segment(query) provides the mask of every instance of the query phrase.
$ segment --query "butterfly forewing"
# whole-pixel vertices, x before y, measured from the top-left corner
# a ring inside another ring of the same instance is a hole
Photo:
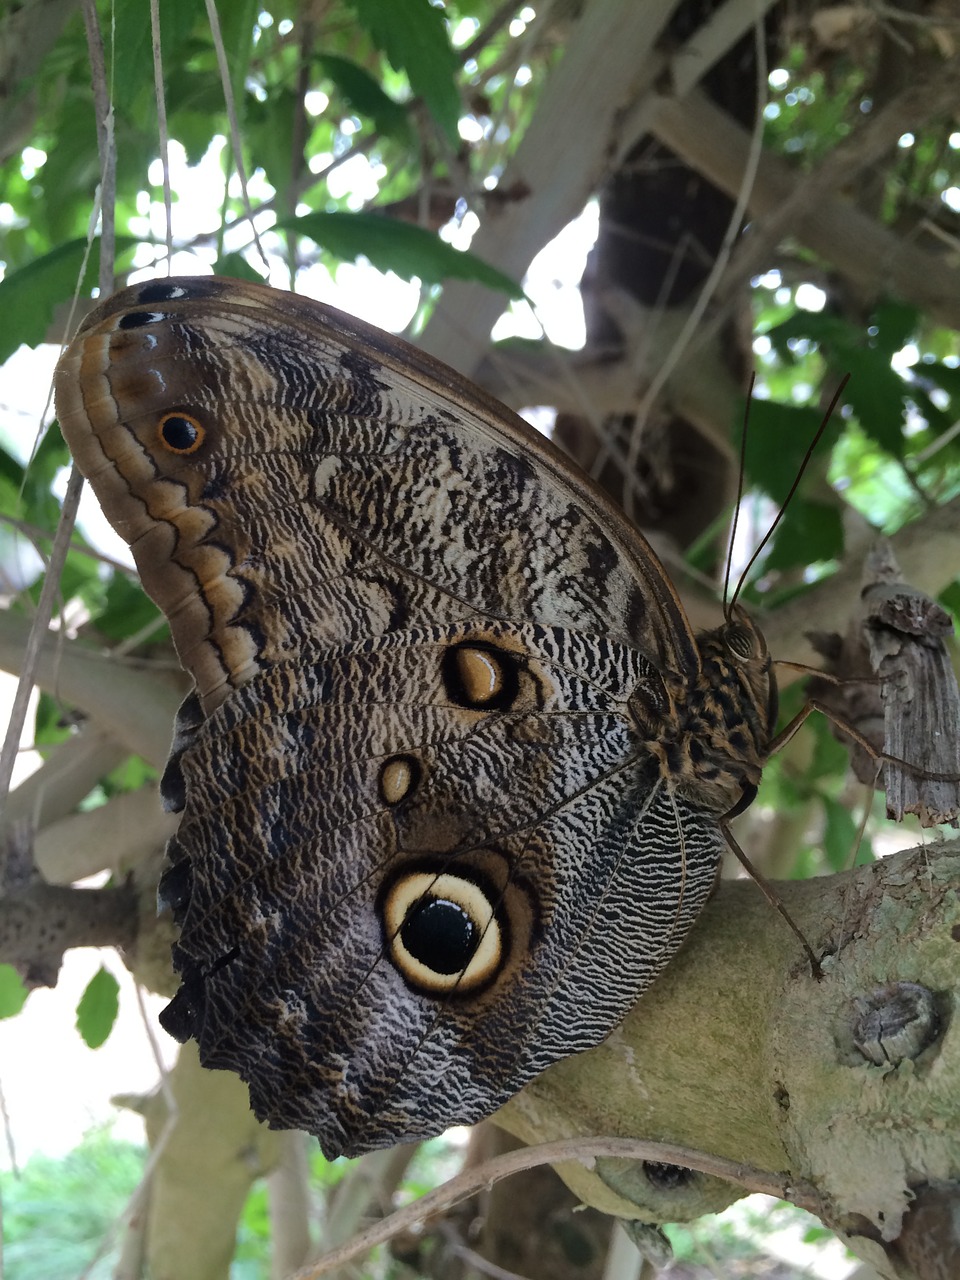
[[[81,470],[93,480],[106,513],[131,543],[146,587],[169,616],[180,657],[196,679],[207,710],[258,666],[302,651],[304,644],[331,645],[420,623],[456,622],[476,614],[574,627],[634,645],[664,669],[683,671],[697,665],[695,644],[674,593],[646,545],[551,445],[464,382],[406,345],[329,309],[277,291],[210,279],[132,288],[95,310],[59,367],[57,392],[62,428]],[[203,439],[171,449],[162,436],[181,419],[195,423]]]
[[[317,304],[262,287],[209,278],[158,282],[126,290],[94,310],[57,369],[57,403],[64,435],[116,529],[130,542],[146,588],[168,615],[181,659],[198,686],[180,719],[163,792],[183,816],[160,892],[182,926],[173,958],[184,983],[166,1018],[176,1035],[197,1037],[203,1062],[239,1071],[260,1117],[317,1133],[328,1153],[361,1151],[481,1119],[552,1061],[602,1041],[678,947],[710,890],[723,842],[719,819],[755,781],[772,710],[767,653],[734,621],[698,648],[669,581],[642,537],[546,440],[456,375],[399,341]]]

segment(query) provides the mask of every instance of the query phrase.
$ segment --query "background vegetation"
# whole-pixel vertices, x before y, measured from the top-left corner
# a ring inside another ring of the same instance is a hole
[[[715,623],[750,370],[757,372],[746,461],[749,521],[735,552],[740,565],[787,492],[840,376],[852,379],[798,495],[746,588],[776,657],[815,661],[806,630],[843,631],[856,598],[863,550],[876,529],[892,534],[905,577],[952,609],[960,605],[960,261],[960,26],[953,5],[681,0],[546,0],[540,5],[414,0],[311,0],[218,6],[226,86],[207,10],[192,0],[159,0],[162,84],[175,186],[165,215],[149,6],[143,1],[24,0],[0,5],[0,353],[63,339],[96,279],[100,241],[87,235],[101,193],[116,222],[116,282],[172,270],[263,277],[256,227],[273,283],[341,301],[346,282],[368,319],[405,323],[423,345],[538,419],[629,508],[670,565],[695,625]],[[0,952],[30,984],[52,981],[65,948],[115,944],[148,989],[170,993],[169,926],[153,922],[150,905],[168,822],[157,811],[154,785],[181,690],[163,624],[133,578],[76,533],[59,582],[57,641],[42,652],[33,738],[45,763],[7,802],[5,820],[31,819],[42,882],[9,874],[0,913]],[[164,1096],[142,1102],[155,1152],[150,1182],[92,1275],[210,1277],[282,1276],[407,1188],[437,1174],[407,1150],[331,1171],[299,1139],[258,1133],[230,1079],[202,1078],[186,1054],[174,1073],[180,1127],[166,1125]],[[559,1182],[531,1183],[500,1201],[475,1202],[386,1253],[363,1274],[464,1276],[494,1265],[531,1276],[639,1274],[637,1255],[608,1255],[610,1220],[577,1213]],[[6,1268],[13,1280],[79,1273],[140,1175],[139,1154],[99,1136],[62,1164],[33,1161],[20,1181],[4,1178]],[[803,877],[841,870],[854,856],[858,797],[828,726],[817,721],[772,763],[738,837],[769,876]],[[69,461],[58,431],[7,415],[0,453],[1,662],[20,671]],[[533,272],[519,290],[536,254],[587,208],[599,231],[581,286],[586,344],[574,351],[548,339],[563,292]],[[693,1248],[689,1234],[673,1233],[681,1259],[666,1275],[795,1275],[788,1267],[740,1259],[715,1235],[709,1269],[681,1262]],[[104,970],[78,1009],[80,1031],[92,1046],[110,1034],[117,990]],[[110,113],[98,119],[91,102],[91,51],[102,47]],[[93,900],[52,889],[107,870],[111,881]],[[9,968],[0,972],[0,1011],[15,1016],[24,991]],[[490,332],[512,296],[512,337],[491,346]],[[785,675],[785,715],[804,700]],[[441,1170],[461,1159],[460,1148],[436,1148]],[[502,1139],[479,1135],[466,1158]]]

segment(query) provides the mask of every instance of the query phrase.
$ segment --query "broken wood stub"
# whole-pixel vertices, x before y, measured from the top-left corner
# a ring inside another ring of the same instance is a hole
[[[880,540],[867,556],[858,608],[844,637],[831,633],[809,633],[810,642],[825,659],[830,679],[813,678],[808,693],[835,712],[834,733],[850,747],[853,771],[862,782],[884,786],[887,816],[899,822],[906,813],[916,814],[924,827],[956,823],[960,808],[960,693],[945,641],[953,632],[952,619],[934,599],[904,582],[888,541]],[[877,751],[910,765],[908,769],[886,760],[878,772],[878,760],[842,730],[845,724],[858,731]]]

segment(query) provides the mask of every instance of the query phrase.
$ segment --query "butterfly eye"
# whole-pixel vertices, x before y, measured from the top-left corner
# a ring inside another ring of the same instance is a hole
[[[502,931],[487,893],[474,882],[456,875],[418,872],[400,877],[389,890],[382,909],[390,957],[400,974],[413,987],[429,994],[468,994],[487,984],[496,975],[503,957]]]
[[[724,638],[728,649],[736,656],[744,660],[750,659],[756,655],[756,647],[754,633],[748,628],[741,625],[733,624],[726,630]]]
[[[195,453],[202,444],[206,433],[204,428],[193,416],[180,412],[165,414],[158,425],[158,434],[161,445],[170,452],[180,455],[189,455]]]

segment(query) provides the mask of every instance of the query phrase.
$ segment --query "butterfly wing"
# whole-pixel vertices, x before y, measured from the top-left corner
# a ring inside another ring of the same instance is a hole
[[[146,587],[168,615],[181,659],[198,685],[164,784],[184,813],[162,890],[183,925],[174,960],[185,981],[167,1021],[179,1035],[197,1035],[204,1063],[239,1070],[261,1117],[315,1131],[329,1154],[386,1145],[485,1116],[553,1060],[601,1041],[679,945],[711,886],[721,843],[716,821],[669,793],[635,726],[628,700],[670,713],[663,672],[693,679],[700,659],[676,596],[646,542],[548,442],[455,375],[404,344],[317,304],[260,287],[206,277],[133,286],[91,315],[57,369],[57,400],[63,434],[112,522],[131,545]]]
[[[215,278],[156,282],[124,290],[94,311],[61,362],[56,377],[58,411],[66,440],[111,521],[130,543],[147,590],[169,617],[180,659],[195,678],[207,711],[256,669],[313,645],[334,645],[424,622],[456,622],[475,614],[577,628],[637,647],[663,671],[695,670],[698,653],[679,602],[649,547],[610,502],[544,438],[470,384],[404,342],[295,294]]]

